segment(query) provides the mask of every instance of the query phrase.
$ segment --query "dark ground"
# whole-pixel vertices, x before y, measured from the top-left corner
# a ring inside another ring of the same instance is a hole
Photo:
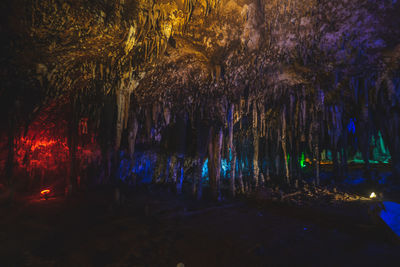
[[[285,204],[263,203],[245,200],[227,201],[219,204],[204,202],[199,203],[183,197],[179,198],[161,189],[141,190],[132,193],[121,208],[112,207],[108,204],[113,192],[102,189],[89,193],[81,194],[66,202],[62,197],[39,201],[38,197],[23,200],[10,206],[0,207],[0,267],[21,266],[175,266],[181,262],[189,266],[399,266],[400,245],[394,242],[381,226],[375,225],[369,217],[365,205],[353,204],[340,207],[295,207]]]

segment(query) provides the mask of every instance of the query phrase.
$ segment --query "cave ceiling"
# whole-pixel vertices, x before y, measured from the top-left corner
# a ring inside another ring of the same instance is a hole
[[[188,109],[228,102],[237,102],[245,95],[247,99],[267,99],[273,107],[282,98],[301,91],[315,96],[317,88],[325,91],[325,98],[334,102],[340,83],[332,84],[339,72],[353,78],[365,74],[386,77],[393,70],[398,70],[399,55],[398,2],[394,1],[381,1],[341,0],[337,1],[309,0],[254,0],[192,0],[134,1],[130,0],[74,1],[55,0],[35,1],[20,0],[2,4],[6,13],[2,30],[10,40],[6,45],[8,72],[12,70],[25,77],[26,83],[35,83],[42,95],[39,105],[72,92],[79,94],[117,93],[129,96],[134,93],[136,102],[143,106],[158,103],[164,106]]]

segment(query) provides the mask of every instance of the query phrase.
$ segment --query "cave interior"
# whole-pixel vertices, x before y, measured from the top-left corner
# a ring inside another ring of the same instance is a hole
[[[363,265],[396,266],[400,234],[400,1],[395,0],[8,0],[0,2],[2,43],[0,75],[0,241],[0,266],[45,266],[318,266]]]

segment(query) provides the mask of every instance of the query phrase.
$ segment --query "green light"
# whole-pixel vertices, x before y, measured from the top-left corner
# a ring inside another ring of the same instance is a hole
[[[306,166],[305,162],[305,158],[304,151],[301,156],[300,163],[301,168],[305,168]]]
[[[389,152],[387,148],[384,143],[382,136],[380,132],[378,132],[378,135],[376,139],[373,135],[371,139],[370,147],[373,147],[372,152],[370,155],[369,163],[372,164],[377,164],[381,163],[388,164],[391,157]],[[356,153],[349,158],[349,162],[354,163],[360,164],[364,164],[364,160],[363,159],[361,151],[357,151]]]

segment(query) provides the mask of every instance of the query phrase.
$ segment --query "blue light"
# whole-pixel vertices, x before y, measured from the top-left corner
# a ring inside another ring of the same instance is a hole
[[[364,183],[366,180],[365,178],[359,177],[358,178],[352,179],[353,178],[348,178],[344,181],[346,184],[357,185]]]
[[[354,134],[356,130],[355,127],[355,119],[351,118],[349,123],[347,127],[349,132],[352,132]]]
[[[223,177],[227,177],[226,176],[230,169],[230,165],[228,160],[226,159],[221,159],[221,173]],[[205,178],[207,181],[208,179],[209,174],[208,171],[208,157],[204,162],[202,169],[202,178]]]
[[[127,159],[122,159],[119,165],[117,172],[117,177],[123,181],[125,181],[130,175],[131,168],[130,165],[130,161]]]
[[[204,162],[202,170],[202,178],[204,178],[208,177],[208,157]]]
[[[385,222],[392,230],[395,233],[400,237],[400,203],[385,201],[383,202],[385,209],[380,212],[380,216]]]
[[[223,177],[226,177],[226,174],[229,169],[229,165],[227,160],[225,159],[221,159],[221,166]]]
[[[155,166],[154,167],[155,162],[154,159],[151,154],[141,152],[137,152],[133,166],[131,166],[131,172],[135,174],[137,177],[139,183],[149,183],[151,182]]]

